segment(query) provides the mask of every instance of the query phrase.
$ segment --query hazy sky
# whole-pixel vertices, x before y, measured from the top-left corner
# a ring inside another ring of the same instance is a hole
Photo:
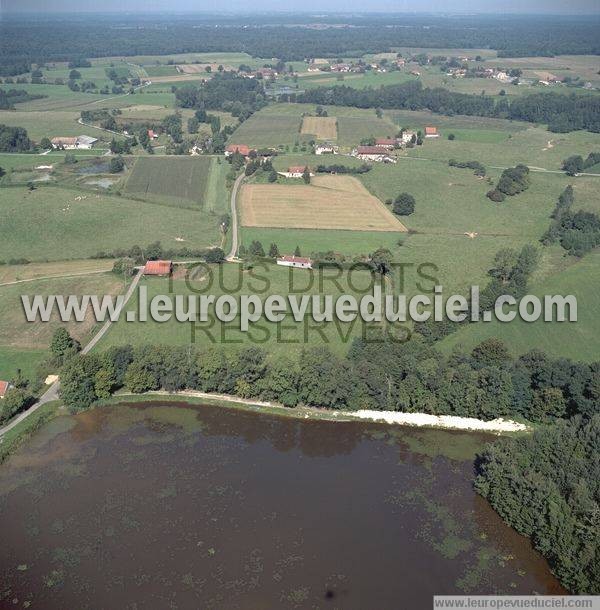
[[[88,11],[125,12],[145,12],[154,11],[171,12],[186,11],[223,12],[294,11],[365,12],[374,11],[397,12],[456,12],[521,13],[600,14],[600,0],[424,0],[304,0],[299,3],[276,0],[192,0],[0,0],[1,10],[12,12],[22,11],[33,12],[65,11],[72,12]]]

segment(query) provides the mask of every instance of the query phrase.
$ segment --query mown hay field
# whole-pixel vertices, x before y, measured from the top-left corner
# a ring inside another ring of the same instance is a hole
[[[313,135],[320,140],[332,140],[337,139],[337,119],[334,117],[304,117],[303,119],[301,131],[302,134]]]
[[[358,180],[349,176],[320,176],[313,179],[311,185],[272,185],[252,184],[244,186],[241,195],[241,206],[242,225],[248,227],[339,229],[363,231],[391,231],[406,232],[406,228],[377,198],[370,194]]]
[[[191,157],[156,158],[138,158],[124,188],[126,193],[156,201],[184,206],[192,204],[196,207],[204,207],[206,193],[212,166],[213,159],[208,157],[197,156]]]

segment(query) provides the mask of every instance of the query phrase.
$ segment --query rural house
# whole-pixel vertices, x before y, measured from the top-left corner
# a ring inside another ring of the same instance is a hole
[[[154,140],[158,139],[158,135],[151,129],[150,128],[147,132],[148,137],[150,140]]]
[[[289,166],[287,172],[277,172],[281,175],[288,178],[302,178],[304,174],[304,170],[308,168],[305,166]],[[309,168],[309,174],[311,177],[315,174],[311,172]]]
[[[425,137],[428,138],[435,138],[439,137],[440,134],[438,132],[437,127],[431,126],[426,126],[425,129]]]
[[[388,149],[380,146],[358,146],[352,153],[352,155],[362,160],[368,161],[383,162],[387,163],[391,162],[395,163],[397,161],[394,158],[390,157]]]
[[[84,135],[74,137],[55,137],[51,139],[51,143],[54,149],[91,149],[94,143],[99,139]]]
[[[277,265],[299,268],[310,269],[312,268],[312,259],[304,257],[294,256],[283,256],[277,259]]]
[[[144,275],[161,276],[168,276],[172,273],[173,265],[172,261],[154,260],[156,261],[147,261],[144,267],[143,271]]]
[[[253,149],[251,149],[248,145],[244,144],[231,144],[226,147],[225,152],[226,157],[230,156],[236,153],[236,152],[240,154],[245,157],[245,158],[249,156]]]

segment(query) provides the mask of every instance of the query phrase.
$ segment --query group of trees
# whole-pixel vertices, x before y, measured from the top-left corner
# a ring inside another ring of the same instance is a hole
[[[29,151],[32,147],[32,143],[28,136],[27,131],[21,127],[14,127],[0,124],[0,152],[24,152]]]
[[[477,465],[478,475],[475,482],[476,490],[486,498],[508,524],[522,534],[530,538],[534,547],[546,557],[553,571],[567,589],[576,594],[600,595],[600,413],[590,418],[577,417],[570,421],[540,428],[531,436],[501,439],[487,446]],[[597,404],[600,399],[600,387],[597,383],[589,388]]]
[[[478,161],[471,161],[461,162],[454,159],[450,159],[448,163],[449,167],[466,168],[474,170],[474,174],[477,176],[484,177],[486,174],[486,168]]]
[[[583,96],[575,94],[568,95],[550,92],[520,96],[509,102],[506,96],[496,100],[493,96],[468,94],[453,92],[443,88],[424,88],[419,80],[406,83],[370,88],[358,89],[347,86],[339,86],[314,88],[296,96],[296,101],[315,104],[339,105],[363,108],[386,108],[416,110],[427,109],[433,112],[450,116],[457,114],[505,118],[536,123],[548,123],[550,131],[563,132],[582,129],[596,132],[600,132],[600,96]]]
[[[400,194],[393,200],[390,199],[386,201],[386,205],[392,205],[392,209],[395,214],[399,215],[404,216],[412,214],[415,210],[416,202],[414,198],[411,194],[405,192]]]
[[[186,247],[177,249],[173,248],[164,248],[159,240],[143,247],[135,245],[127,249],[118,249],[111,251],[102,251],[98,252],[91,258],[100,259],[110,258],[125,259],[131,259],[136,265],[140,265],[149,260],[184,258],[203,258],[207,261],[217,263],[223,261],[225,257],[223,250],[220,248],[214,248],[194,249]]]
[[[0,110],[10,110],[15,108],[15,104],[29,101],[46,97],[45,95],[28,93],[27,91],[20,89],[15,89],[5,90],[0,87]]]
[[[552,215],[551,225],[540,241],[546,245],[559,241],[562,247],[570,254],[579,257],[583,256],[596,246],[600,245],[600,218],[597,214],[580,210],[576,212],[571,211],[574,200],[574,191],[570,184],[560,195]]]
[[[508,168],[503,171],[495,188],[489,191],[486,196],[493,201],[498,203],[504,201],[507,196],[513,196],[527,189],[530,183],[529,168],[524,165],[520,164],[512,168]]]
[[[503,295],[511,295],[517,300],[527,294],[529,278],[539,265],[540,253],[538,249],[531,245],[526,245],[519,251],[509,248],[503,248],[496,253],[492,267],[488,270],[489,282],[480,292],[478,308],[480,316],[484,311],[492,311],[498,298]],[[469,314],[464,322],[457,322],[446,319],[438,322],[431,320],[415,323],[415,330],[429,343],[433,343],[457,331],[464,324],[470,323],[471,313],[474,304],[469,301],[468,306]]]
[[[198,86],[188,84],[175,88],[176,105],[185,108],[194,108],[200,110],[222,110],[230,112],[241,120],[244,120],[254,112],[266,105],[264,89],[260,80],[241,77],[234,73],[225,72],[214,75],[211,79]]]
[[[600,153],[593,152],[588,155],[585,161],[581,155],[573,155],[562,161],[562,169],[570,176],[575,176],[580,173],[581,173],[595,165],[600,163]]]
[[[373,169],[371,165],[365,163],[357,167],[351,167],[344,165],[339,164],[323,165],[324,164],[317,165],[315,169],[316,173],[346,174],[360,175],[361,174],[367,173]]]

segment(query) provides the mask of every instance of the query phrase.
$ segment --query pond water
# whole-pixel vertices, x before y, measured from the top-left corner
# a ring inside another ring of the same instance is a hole
[[[85,165],[77,168],[76,173],[84,175],[91,175],[105,173],[109,171],[110,166],[109,162],[99,162],[88,165]]]
[[[445,431],[404,429],[360,422],[334,422],[299,420],[219,407],[153,403],[107,407],[52,420],[0,468],[0,513],[2,524],[0,607],[58,609],[110,608],[237,609],[333,608],[352,609],[432,608],[432,594],[563,592],[541,557],[530,549],[529,542],[507,527],[471,486],[473,456],[490,437]]]
[[[117,182],[116,180],[108,178],[99,178],[99,179],[87,181],[84,183],[87,185],[97,186],[101,188],[107,189]]]

